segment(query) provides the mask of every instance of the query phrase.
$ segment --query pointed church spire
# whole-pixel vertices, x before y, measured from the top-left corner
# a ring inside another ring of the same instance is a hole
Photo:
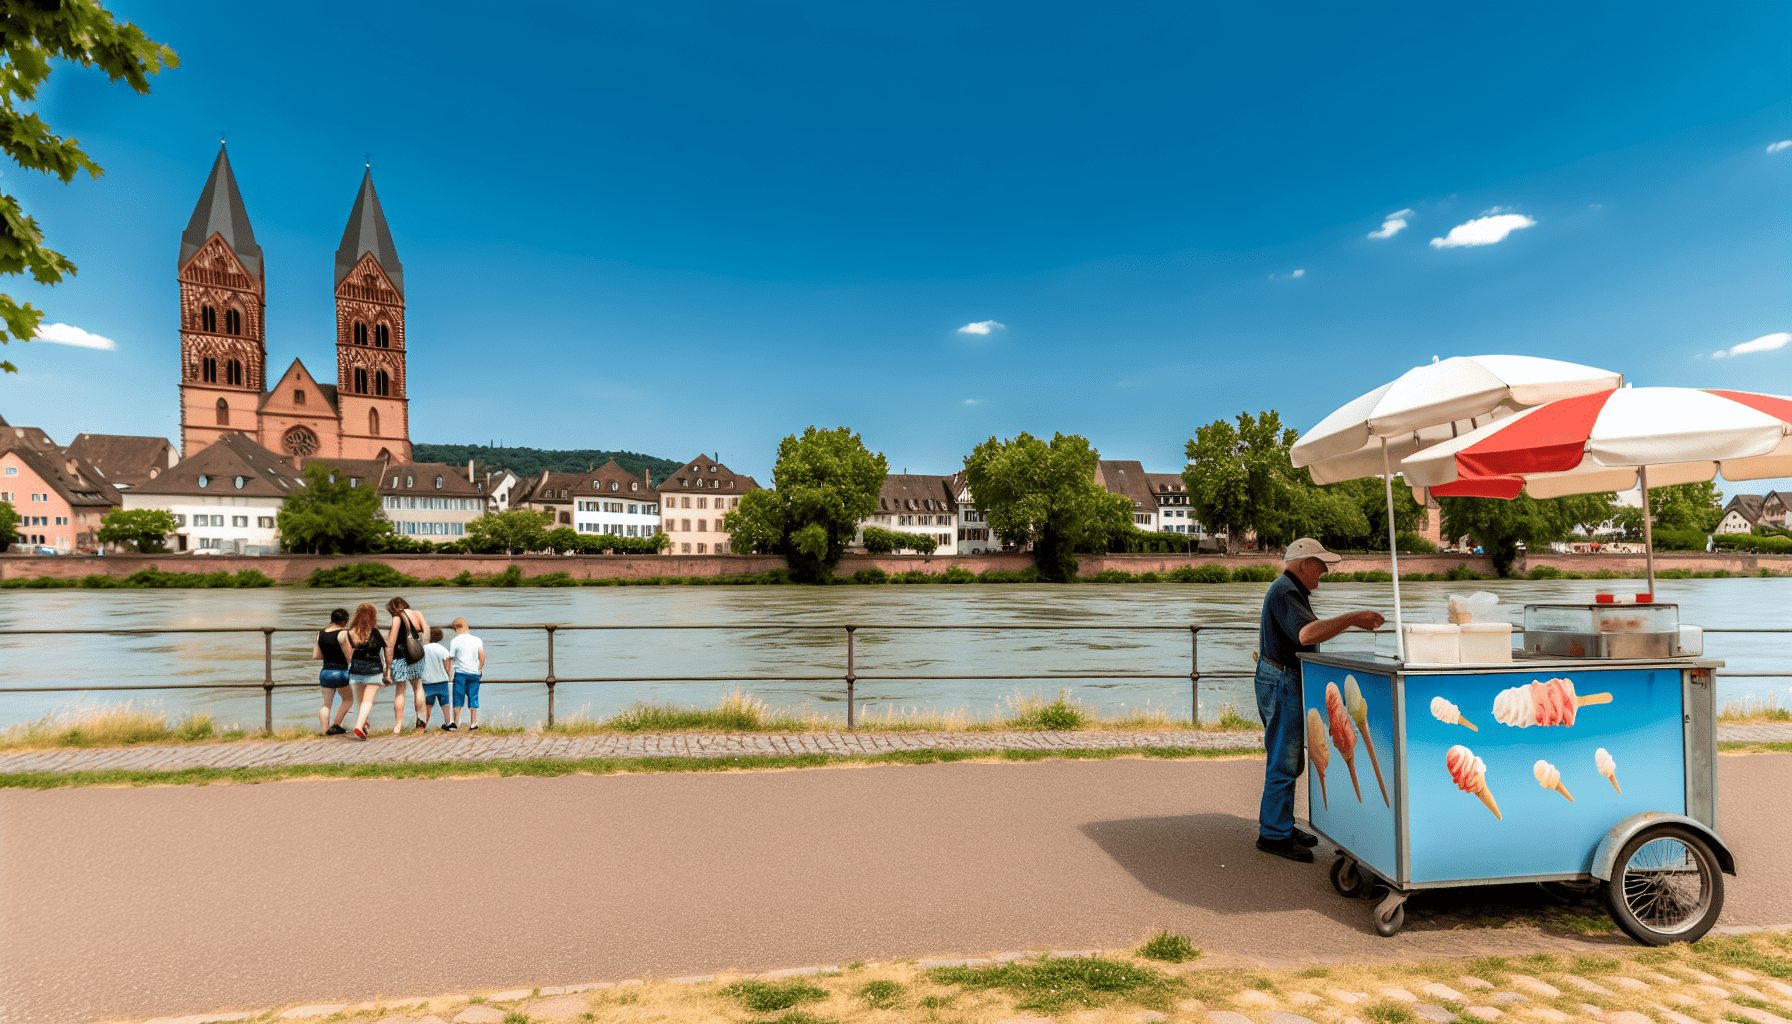
[[[220,234],[252,276],[260,280],[263,274],[262,251],[255,241],[248,217],[222,142],[220,150],[189,223],[182,236],[178,266],[184,267],[214,233]]]
[[[370,167],[366,171],[335,259],[335,284],[339,286],[364,254],[371,252],[402,298],[404,293],[403,268],[396,255],[396,250],[373,184]]]

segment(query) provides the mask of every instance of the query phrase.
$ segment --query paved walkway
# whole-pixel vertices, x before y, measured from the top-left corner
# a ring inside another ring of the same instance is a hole
[[[918,750],[1075,750],[1154,747],[1256,750],[1262,747],[1261,732],[1168,731],[1164,732],[876,732],[787,734],[617,733],[575,737],[537,734],[494,736],[435,733],[375,736],[364,742],[349,736],[278,742],[241,741],[228,743],[93,749],[57,749],[0,754],[0,772],[264,767],[319,764],[365,764],[614,757],[714,757],[817,754],[859,755]]]

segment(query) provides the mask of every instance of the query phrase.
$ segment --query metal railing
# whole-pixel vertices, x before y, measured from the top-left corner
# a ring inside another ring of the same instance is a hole
[[[573,625],[546,623],[480,626],[481,633],[543,630],[546,638],[547,673],[540,678],[482,679],[481,685],[546,685],[548,726],[555,724],[556,687],[564,683],[693,682],[844,682],[848,730],[856,730],[856,686],[859,681],[898,681],[915,679],[981,681],[1015,681],[1051,679],[1155,680],[1188,679],[1191,689],[1193,725],[1200,726],[1200,683],[1202,679],[1252,678],[1254,670],[1201,671],[1199,638],[1202,632],[1258,632],[1257,624],[1189,624],[1185,625],[992,623],[988,624],[806,624],[780,623]],[[1186,672],[1165,673],[1052,671],[994,674],[913,673],[862,674],[857,671],[856,641],[860,631],[1132,632],[1187,633],[1190,639],[1190,669]],[[748,675],[738,674],[691,676],[661,675],[560,676],[556,674],[555,637],[563,631],[724,631],[767,630],[823,632],[844,631],[845,673]],[[273,693],[276,688],[316,688],[317,682],[281,683],[274,680],[274,634],[280,632],[316,635],[315,627],[231,627],[43,629],[0,629],[0,636],[45,635],[112,635],[263,634],[263,680],[257,683],[206,682],[200,683],[93,684],[69,686],[0,687],[0,693],[256,688],[264,690],[265,731],[273,732]],[[1707,628],[1705,634],[1792,634],[1792,628]],[[1725,672],[1716,675],[1733,678],[1792,678],[1792,672]],[[1351,630],[1341,636],[1393,633],[1385,628],[1373,631]],[[1514,634],[1524,632],[1521,626],[1513,625]]]

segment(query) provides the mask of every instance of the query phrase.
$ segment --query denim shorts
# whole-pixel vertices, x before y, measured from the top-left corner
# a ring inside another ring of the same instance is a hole
[[[481,675],[456,672],[453,681],[454,706],[461,707],[479,708],[479,694]]]
[[[450,700],[450,685],[447,681],[440,683],[425,683],[423,687],[425,705],[437,704],[447,707]]]
[[[346,669],[327,668],[320,671],[319,683],[322,688],[340,688],[350,685],[350,676]]]
[[[381,685],[385,682],[383,671],[378,671],[370,674],[360,674],[351,672],[348,677],[350,683],[358,685]]]

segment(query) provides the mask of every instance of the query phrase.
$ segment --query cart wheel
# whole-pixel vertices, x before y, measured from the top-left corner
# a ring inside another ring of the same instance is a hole
[[[1712,927],[1721,912],[1724,893],[1721,867],[1703,837],[1683,827],[1665,825],[1641,832],[1625,843],[1616,860],[1613,879],[1601,885],[1602,900],[1621,929],[1641,944],[1656,946],[1698,940]]]
[[[1391,937],[1399,931],[1405,922],[1404,901],[1393,907],[1391,913],[1384,914],[1381,904],[1377,906],[1373,916],[1375,932],[1382,937]]]
[[[1357,863],[1351,858],[1342,855],[1335,859],[1330,871],[1330,879],[1336,891],[1345,898],[1354,898],[1362,895],[1367,887],[1364,875],[1358,868]]]

